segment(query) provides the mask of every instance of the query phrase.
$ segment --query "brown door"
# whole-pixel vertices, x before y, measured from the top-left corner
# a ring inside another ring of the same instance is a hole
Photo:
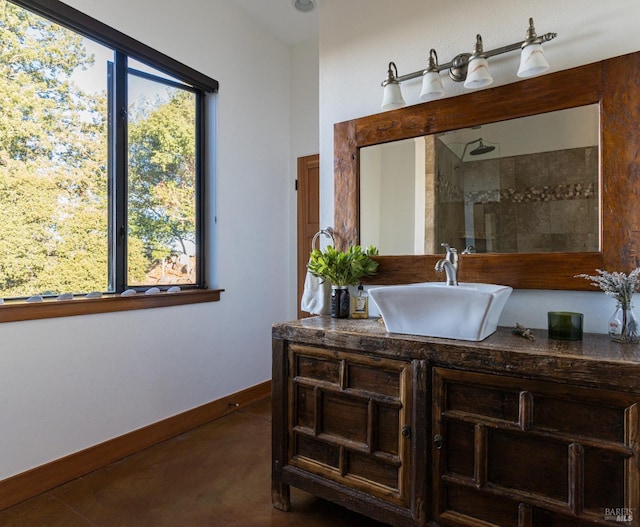
[[[319,154],[298,158],[297,166],[297,257],[298,293],[297,297],[298,303],[298,317],[302,318],[310,315],[300,310],[300,305],[306,272],[306,267],[309,257],[313,237],[320,230],[319,223]]]

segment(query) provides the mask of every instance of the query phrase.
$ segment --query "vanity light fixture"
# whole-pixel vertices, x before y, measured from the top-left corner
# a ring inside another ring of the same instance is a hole
[[[464,88],[477,89],[490,85],[494,81],[489,71],[488,63],[483,50],[482,36],[478,34],[476,38],[475,50],[469,59],[466,78],[464,82]]]
[[[461,53],[455,56],[451,61],[444,64],[438,64],[438,58],[435,49],[430,49],[428,67],[399,77],[395,62],[390,62],[387,77],[382,83],[384,89],[382,110],[398,108],[407,105],[401,93],[400,83],[409,80],[422,77],[423,81],[420,96],[420,101],[428,101],[442,97],[445,93],[439,73],[444,70],[448,70],[449,76],[454,82],[464,82],[465,87],[471,89],[482,88],[491,84],[493,79],[489,71],[487,58],[520,49],[521,53],[520,66],[517,73],[517,77],[530,77],[541,73],[550,67],[544,56],[542,44],[551,40],[558,36],[555,32],[537,36],[532,18],[530,18],[525,40],[488,51],[484,51],[481,35],[477,34],[474,53]]]
[[[388,68],[387,79],[382,83],[383,89],[383,98],[382,109],[391,109],[403,107],[406,103],[402,95],[401,89],[398,78],[397,68],[394,62],[390,62]]]
[[[445,94],[438,68],[438,59],[435,49],[430,49],[429,64],[427,69],[423,75],[422,89],[420,95],[420,99],[423,101],[433,100],[441,97]]]

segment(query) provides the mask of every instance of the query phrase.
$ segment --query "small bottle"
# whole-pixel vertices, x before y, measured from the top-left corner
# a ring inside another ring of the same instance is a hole
[[[362,283],[358,287],[358,291],[356,295],[352,298],[352,312],[351,314],[352,318],[361,319],[365,319],[369,317],[368,310],[368,294],[364,291]]]

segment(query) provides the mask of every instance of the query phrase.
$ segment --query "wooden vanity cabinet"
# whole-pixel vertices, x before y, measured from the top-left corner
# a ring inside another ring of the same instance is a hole
[[[274,405],[281,409],[282,421],[274,423],[273,503],[282,510],[290,509],[288,483],[309,491],[376,519],[398,525],[424,525],[424,491],[417,481],[424,481],[425,429],[417,432],[414,413],[416,396],[416,386],[427,387],[421,362],[374,357],[343,350],[280,342],[274,345],[274,365],[282,374],[282,381],[274,385]],[[416,470],[420,467],[422,471],[418,479]]]
[[[346,321],[315,317],[273,327],[273,442],[272,495],[275,508],[290,509],[289,489],[292,485],[393,526],[466,527],[640,527],[640,346],[612,344],[606,335],[587,335],[579,342],[548,341],[546,331],[534,330],[534,342],[516,337],[505,327],[480,343],[389,334],[377,320]]]
[[[490,375],[443,368],[433,368],[433,489],[435,518],[441,525],[464,526],[529,527],[536,526],[637,525],[640,512],[640,471],[638,445],[640,434],[639,414],[640,396],[632,394],[496,375]]]

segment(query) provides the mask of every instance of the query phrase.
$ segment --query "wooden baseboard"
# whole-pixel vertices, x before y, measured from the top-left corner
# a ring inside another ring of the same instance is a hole
[[[271,393],[271,380],[262,383],[131,432],[0,481],[0,510],[4,509],[79,477],[146,448],[237,410],[254,402],[270,397]]]

